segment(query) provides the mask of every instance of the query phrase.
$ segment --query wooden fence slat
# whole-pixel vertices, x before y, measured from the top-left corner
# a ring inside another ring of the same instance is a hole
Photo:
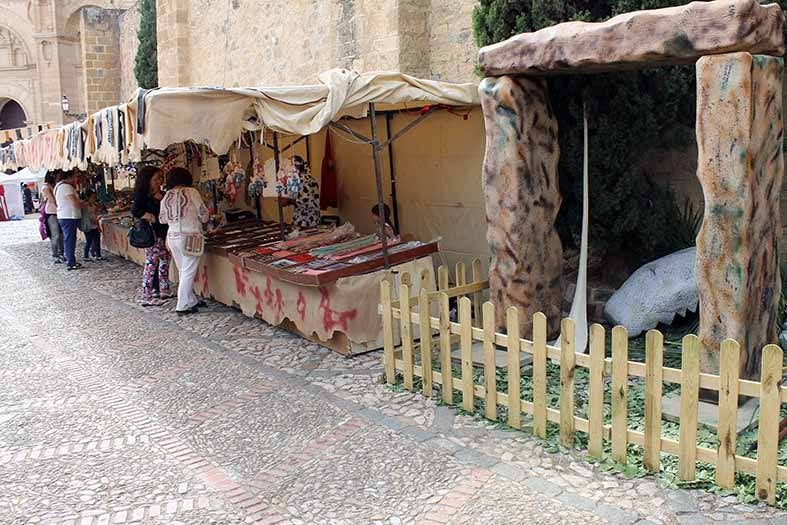
[[[387,280],[382,280],[381,285],[382,320],[383,328],[384,354],[384,366],[386,382],[389,384],[395,384],[395,360],[393,330],[393,320],[391,304],[391,283]]]
[[[547,432],[547,403],[546,392],[547,376],[546,372],[547,364],[547,351],[546,347],[547,341],[547,322],[546,317],[543,313],[539,312],[533,315],[533,392],[534,418],[533,427],[535,435],[542,438],[546,438]]]
[[[482,295],[480,291],[476,291],[473,295],[474,314],[477,322],[477,326],[483,326],[483,316]],[[472,278],[472,283],[478,282],[483,280],[482,273],[482,267],[480,259],[474,259],[471,266]]]
[[[426,290],[428,291],[431,285],[431,280],[430,278],[431,274],[431,270],[427,269],[422,269],[420,276],[420,289]]]
[[[431,397],[433,392],[432,364],[432,335],[430,313],[430,302],[427,289],[423,286],[420,291],[419,302],[420,328],[420,341],[422,374],[423,380],[423,394],[427,397]]]
[[[604,375],[605,353],[605,328],[599,324],[593,324],[590,329],[590,355],[588,416],[589,422],[589,439],[588,450],[591,457],[602,458],[603,452],[603,427]]]
[[[565,318],[561,323],[561,349],[560,372],[560,411],[561,415],[560,432],[560,440],[562,445],[567,448],[573,446],[575,428],[574,423],[574,391],[575,357],[574,349],[575,343],[575,322],[569,318]]]
[[[440,357],[442,380],[442,400],[447,404],[453,403],[453,377],[451,353],[451,341],[449,299],[446,293],[442,292],[439,299],[440,315]]]
[[[624,327],[616,326],[612,331],[612,457],[615,462],[622,464],[627,464],[627,401],[628,379],[628,334]]]
[[[496,356],[496,347],[494,342],[495,336],[495,316],[494,305],[490,302],[483,303],[483,322],[484,338],[483,342],[484,356],[484,370],[485,386],[486,390],[485,394],[485,418],[496,421],[497,417]]]
[[[507,309],[508,361],[508,425],[517,429],[521,429],[521,404],[520,381],[520,336],[519,311],[517,307],[512,306]],[[485,316],[485,322],[489,317]]]
[[[767,345],[763,350],[761,368],[761,391],[759,413],[758,447],[756,477],[756,493],[758,498],[765,500],[773,506],[776,501],[776,489],[778,457],[780,412],[781,404],[779,389],[779,382],[782,376],[783,352],[779,346],[773,345]]]
[[[723,488],[733,488],[735,472],[735,458],[737,435],[737,420],[739,385],[740,348],[736,341],[728,339],[721,342],[720,370],[719,413],[717,434],[719,442],[717,457],[716,484]]]
[[[645,438],[643,463],[646,469],[652,472],[658,472],[660,468],[662,399],[663,382],[662,378],[663,356],[663,336],[658,330],[650,330],[646,336],[646,361],[645,410]]]
[[[460,340],[461,356],[462,388],[463,409],[468,412],[474,413],[474,387],[473,370],[472,347],[472,325],[471,302],[466,296],[459,300],[459,320],[461,328]]]
[[[402,283],[400,287],[400,306],[401,314],[400,325],[402,349],[404,368],[403,372],[405,389],[412,390],[414,383],[413,377],[414,373],[413,368],[413,344],[412,331],[409,301],[406,299],[410,297],[410,288],[408,284],[404,284],[405,276],[409,276],[409,274],[402,274]]]
[[[695,335],[691,334],[684,337],[682,343],[682,361],[680,407],[680,427],[679,442],[680,446],[679,461],[679,479],[692,482],[696,477],[697,435],[700,367],[699,338]]]
[[[447,290],[449,287],[449,271],[447,267],[441,265],[438,269],[438,290],[443,291]]]
[[[455,277],[457,286],[463,286],[467,284],[466,275],[466,266],[464,262],[461,261],[456,263],[455,268]]]

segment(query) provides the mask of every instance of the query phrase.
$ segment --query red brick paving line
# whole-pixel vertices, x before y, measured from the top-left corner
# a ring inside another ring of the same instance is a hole
[[[201,423],[218,416],[226,412],[239,407],[246,403],[255,399],[264,393],[272,391],[273,386],[265,383],[259,383],[259,384],[245,391],[237,396],[233,399],[226,401],[208,409],[197,413],[190,417],[190,421]]]
[[[438,502],[416,521],[416,525],[439,525],[449,523],[469,501],[476,497],[485,484],[492,478],[493,474],[490,470],[482,468],[475,468]]]
[[[299,453],[289,455],[286,461],[271,469],[261,472],[249,485],[255,489],[262,490],[277,484],[288,475],[293,473],[308,461],[322,456],[324,452],[345,441],[359,430],[368,426],[366,421],[358,417],[354,417],[339,425],[329,432],[306,444]]]
[[[163,369],[151,374],[135,379],[123,388],[124,391],[135,391],[152,384],[175,377],[184,372],[201,365],[210,360],[210,356],[205,355],[201,355],[193,359],[184,363],[169,368]]]

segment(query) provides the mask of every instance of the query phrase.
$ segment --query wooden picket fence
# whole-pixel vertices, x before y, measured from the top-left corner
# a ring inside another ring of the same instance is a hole
[[[575,431],[588,434],[588,454],[601,459],[604,440],[611,441],[612,460],[625,466],[629,443],[644,448],[644,467],[654,473],[660,469],[660,453],[665,452],[679,458],[679,479],[694,481],[697,461],[716,465],[716,483],[723,488],[733,488],[736,472],[756,475],[756,496],[774,505],[776,498],[776,481],[787,482],[787,467],[778,465],[778,440],[781,402],[787,402],[787,387],[781,387],[783,352],[779,346],[769,345],[763,349],[761,382],[739,379],[739,343],[726,339],[721,346],[719,375],[700,373],[699,339],[693,334],[682,338],[682,369],[663,367],[663,335],[655,329],[647,333],[645,363],[628,361],[628,333],[620,325],[611,331],[612,358],[605,357],[607,331],[599,324],[590,326],[589,354],[574,352],[575,324],[570,318],[561,322],[561,348],[547,344],[547,318],[541,313],[534,314],[532,340],[519,334],[519,309],[512,307],[507,310],[507,334],[495,332],[494,304],[480,300],[489,283],[480,278],[481,264],[473,263],[473,282],[466,283],[464,264],[457,265],[455,287],[449,289],[447,268],[441,267],[438,272],[438,291],[430,292],[422,288],[419,296],[400,301],[393,300],[390,280],[381,282],[381,306],[384,340],[384,367],[386,383],[394,384],[401,372],[405,389],[414,390],[414,377],[421,378],[423,396],[432,397],[434,384],[442,385],[442,401],[452,404],[454,391],[461,392],[463,410],[473,413],[475,398],[484,399],[485,418],[498,420],[498,406],[508,407],[507,424],[520,429],[522,413],[531,415],[534,435],[546,438],[548,421],[558,424],[561,445],[573,447]],[[739,394],[760,399],[757,460],[736,455],[736,428]],[[699,388],[715,391],[719,393],[718,450],[697,446]],[[681,384],[679,440],[661,436],[663,382]],[[630,377],[645,378],[645,431],[631,430],[627,423],[627,390]],[[588,419],[576,416],[574,408],[574,377],[577,366],[589,369]],[[520,352],[532,354],[533,400],[520,399]],[[547,406],[547,360],[560,364],[559,407]],[[508,393],[497,392],[495,346],[508,349]],[[474,384],[472,350],[473,341],[484,342],[484,384]],[[461,357],[461,377],[453,377],[451,348],[458,336]],[[611,377],[611,424],[604,424],[605,377]],[[410,298],[410,275],[402,275],[399,298]],[[450,320],[449,298],[458,298],[458,323]],[[394,326],[399,320],[402,347],[395,349]],[[436,346],[440,371],[432,370]],[[416,325],[422,338],[417,346],[413,334]],[[420,350],[420,366],[414,363],[414,349]],[[442,371],[451,372],[451,378],[444,378]]]

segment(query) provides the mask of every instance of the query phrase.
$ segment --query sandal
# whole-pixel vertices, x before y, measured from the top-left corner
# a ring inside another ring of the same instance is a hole
[[[158,306],[162,306],[166,303],[158,299],[152,298],[154,299],[144,300],[141,302],[141,306],[146,307]]]

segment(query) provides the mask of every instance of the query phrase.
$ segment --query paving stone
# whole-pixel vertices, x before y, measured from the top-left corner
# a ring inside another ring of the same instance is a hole
[[[642,524],[706,523],[710,515],[731,523],[787,523],[783,512],[767,507],[746,505],[705,492],[662,489],[650,478],[627,480],[593,469],[579,451],[551,454],[528,432],[506,431],[501,425],[456,412],[414,392],[396,392],[380,383],[381,351],[349,359],[221,305],[211,304],[197,315],[179,319],[171,305],[146,310],[136,305],[141,269],[118,258],[87,266],[82,272],[65,272],[46,261],[47,244],[35,241],[35,221],[0,224],[0,297],[25,297],[24,301],[0,302],[0,480],[0,521],[15,524],[79,521],[160,524],[233,524],[269,520],[284,523],[402,523],[432,522],[504,524],[527,516],[529,524],[637,523]]]

